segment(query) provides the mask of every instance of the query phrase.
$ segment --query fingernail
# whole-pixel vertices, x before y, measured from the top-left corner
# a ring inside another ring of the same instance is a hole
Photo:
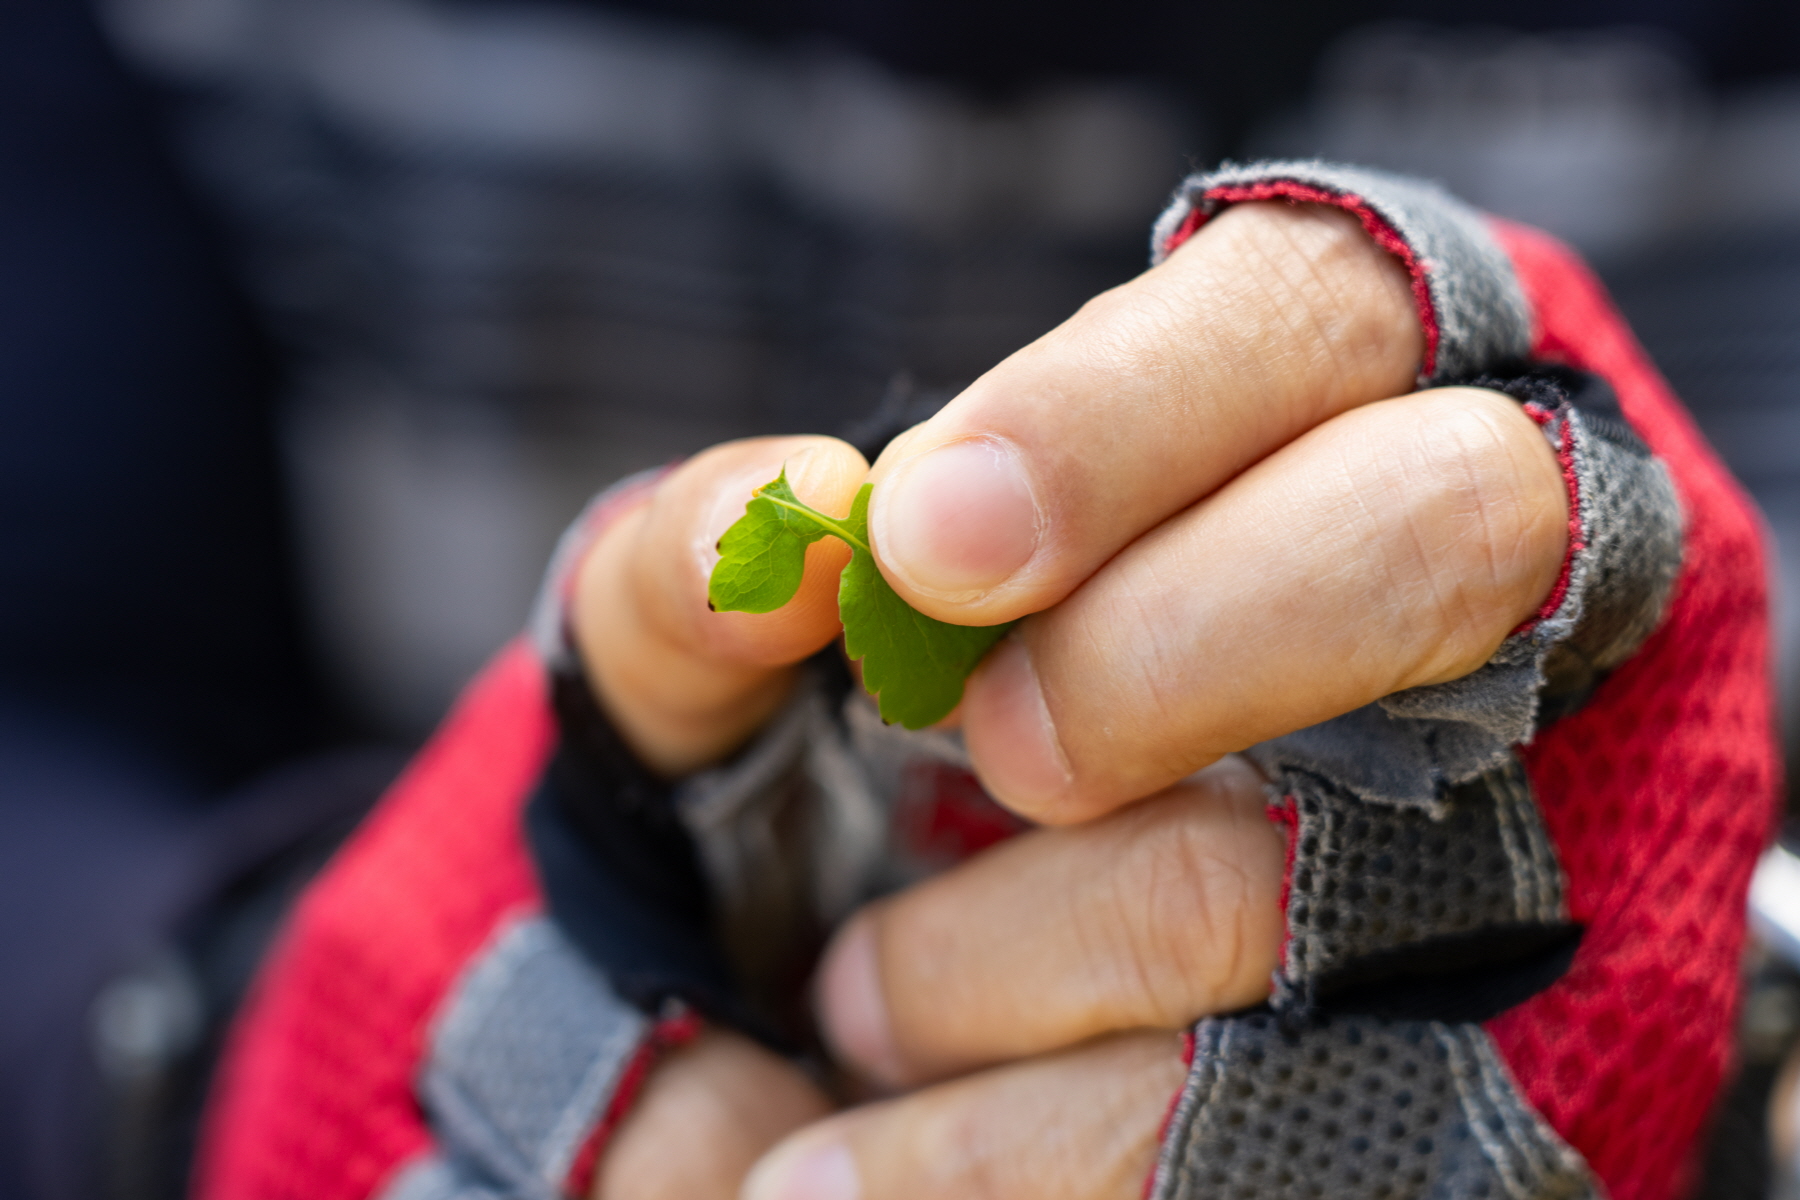
[[[840,1059],[879,1084],[895,1085],[901,1081],[901,1068],[880,976],[873,921],[865,915],[852,920],[829,953],[819,978],[818,1000],[827,1041]]]
[[[1041,820],[1052,815],[1059,800],[1075,780],[1063,750],[1036,671],[1025,643],[1016,635],[1006,638],[989,656],[964,702],[966,739],[981,778],[996,799],[1027,816]]]
[[[1040,539],[1041,518],[1030,482],[1016,448],[999,439],[981,438],[949,443],[902,463],[871,499],[870,530],[884,564],[920,592],[951,602],[973,600],[1005,582],[1031,559]]]
[[[859,1200],[862,1190],[855,1161],[847,1146],[840,1141],[807,1139],[779,1148],[755,1167],[745,1181],[741,1194],[742,1200]]]

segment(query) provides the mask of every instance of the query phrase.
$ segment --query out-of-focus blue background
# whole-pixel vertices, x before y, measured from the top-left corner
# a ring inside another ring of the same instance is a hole
[[[622,474],[742,433],[843,430],[897,383],[954,388],[1142,267],[1148,222],[1180,174],[1223,156],[1317,153],[1437,177],[1478,205],[1549,228],[1585,250],[1787,549],[1783,594],[1800,589],[1800,8],[1760,2],[1236,5],[1133,0],[1059,10],[1007,0],[790,0],[747,11],[708,0],[105,0],[12,0],[0,8],[0,1198],[174,1196],[209,1054],[279,912],[485,656],[517,629],[554,537],[587,495]],[[1768,1067],[1800,1027],[1800,991],[1780,979],[1753,996],[1745,1061]],[[1718,1196],[1760,1194],[1765,1145],[1731,1125],[1708,1185]],[[1789,745],[1800,682],[1800,605],[1782,616]]]

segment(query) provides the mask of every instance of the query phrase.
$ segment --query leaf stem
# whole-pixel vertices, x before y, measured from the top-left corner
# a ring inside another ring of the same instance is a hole
[[[824,527],[828,532],[867,554],[872,554],[869,546],[861,539],[857,537],[838,521],[814,510],[804,504],[786,500],[776,496],[764,493],[760,497],[775,504],[806,516]]]

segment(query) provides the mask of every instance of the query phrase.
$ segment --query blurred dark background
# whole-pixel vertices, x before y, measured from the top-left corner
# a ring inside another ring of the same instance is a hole
[[[586,496],[618,476],[741,433],[840,430],[870,410],[898,376],[935,389],[965,382],[1143,265],[1148,222],[1182,173],[1226,156],[1315,153],[1436,177],[1484,208],[1546,227],[1586,251],[1698,420],[1762,506],[1784,557],[1781,672],[1790,749],[1800,680],[1800,461],[1800,6],[1763,2],[1226,5],[1137,0],[1068,8],[972,0],[814,0],[746,7],[703,0],[531,3],[497,0],[5,0],[0,28],[0,1198],[177,1196],[209,1056],[279,914],[486,655],[517,629],[554,537]],[[1742,1083],[1724,1106],[1707,1195],[1760,1197],[1773,1185],[1762,1104],[1800,1023],[1800,978],[1766,945],[1753,955]]]

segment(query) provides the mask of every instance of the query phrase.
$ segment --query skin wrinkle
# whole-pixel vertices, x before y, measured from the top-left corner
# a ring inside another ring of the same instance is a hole
[[[1221,994],[1245,977],[1245,965],[1250,956],[1250,932],[1246,924],[1256,909],[1252,902],[1256,893],[1251,874],[1237,855],[1221,856],[1213,854],[1214,871],[1207,876],[1209,896],[1217,893],[1221,880],[1228,878],[1234,886],[1223,904],[1208,903],[1207,916],[1220,912],[1233,914],[1227,923],[1228,935],[1222,939],[1225,947],[1223,970],[1216,972],[1214,985],[1205,1011],[1210,1011]],[[1242,804],[1227,802],[1233,846],[1246,844],[1257,836],[1269,836],[1268,821],[1262,812],[1247,813]],[[1216,948],[1220,945],[1216,921],[1208,921],[1209,944]],[[1203,1012],[1192,1012],[1190,1019],[1197,1019]],[[1221,781],[1213,786],[1224,788]]]
[[[1102,1122],[1102,1128],[1112,1135],[1108,1144],[1094,1157],[1108,1163],[1107,1175],[1116,1183],[1134,1160],[1138,1158],[1147,1139],[1141,1127],[1134,1131],[1135,1118],[1141,1108],[1141,1099],[1134,1088],[1124,1088],[1121,1076],[1107,1076],[1110,1085],[1101,1096],[1103,1109],[1112,1119]],[[1087,1157],[1079,1146],[1070,1146],[1076,1157]]]
[[[1253,247],[1267,269],[1266,278],[1281,279],[1287,286],[1292,303],[1273,305],[1291,334],[1310,332],[1311,337],[1295,336],[1284,344],[1307,348],[1307,370],[1286,377],[1330,380],[1314,401],[1310,415],[1314,418],[1341,409],[1353,383],[1374,386],[1385,341],[1375,329],[1359,336],[1359,326],[1370,324],[1363,314],[1380,311],[1379,295],[1365,294],[1378,275],[1360,268],[1372,252],[1381,255],[1385,267],[1392,259],[1374,247],[1348,214],[1308,210],[1309,222],[1273,222],[1270,227],[1284,244],[1277,248]],[[1395,380],[1395,391],[1405,391],[1411,380]],[[1369,349],[1363,356],[1348,353],[1360,343]],[[1408,296],[1402,311],[1411,319],[1414,311]]]
[[[1225,379],[1244,390],[1264,394],[1268,403],[1221,408],[1215,403],[1210,404],[1203,416],[1210,421],[1236,420],[1239,424],[1234,435],[1263,446],[1279,442],[1279,433],[1291,418],[1286,414],[1292,399],[1280,395],[1274,386],[1274,376],[1265,357],[1254,355],[1242,344],[1224,343],[1210,336],[1202,345],[1197,341],[1191,370],[1196,392],[1210,401],[1222,388],[1208,381],[1216,377]],[[1248,461],[1229,471],[1226,478],[1234,477],[1248,466]],[[1221,437],[1231,435],[1232,431],[1221,430]]]
[[[1036,1153],[1043,1155],[1042,1166],[1048,1179],[1065,1180],[1085,1173],[1084,1168],[1092,1169],[1089,1164],[1077,1161],[1076,1139],[1070,1137],[1067,1123],[1068,1111],[1059,1103],[1055,1113],[1056,1119],[1048,1122],[1034,1145]],[[982,1193],[981,1200],[1019,1200],[1017,1186],[1003,1188],[996,1185],[991,1192]],[[1004,1177],[1001,1172],[995,1172],[996,1176]]]
[[[1206,261],[1194,272],[1196,279],[1154,288],[1151,292],[1158,304],[1172,311],[1167,329],[1181,335],[1162,348],[1182,370],[1175,384],[1197,398],[1209,399],[1219,392],[1222,377],[1228,389],[1280,395],[1281,403],[1242,406],[1222,413],[1213,405],[1204,415],[1210,420],[1235,417],[1243,427],[1238,433],[1247,440],[1254,429],[1258,445],[1274,441],[1272,428],[1284,427],[1293,420],[1293,397],[1277,386],[1289,372],[1271,368],[1282,360],[1266,353],[1251,355],[1240,345],[1219,342],[1214,321],[1179,317],[1180,312],[1193,310],[1196,295],[1213,298],[1206,312],[1250,311],[1269,294],[1254,271],[1222,273],[1216,264]],[[1235,252],[1254,252],[1268,265],[1259,245],[1235,222],[1223,224]],[[1289,354],[1284,345],[1279,354]],[[1189,410],[1189,417],[1201,415]]]
[[[940,1200],[1092,1200],[1096,1197],[1136,1197],[1152,1166],[1163,1113],[1185,1074],[1173,1033],[1116,1034],[1028,1063],[1010,1065],[838,1117],[830,1124],[855,1150],[870,1200],[925,1196]]]
[[[1365,466],[1353,456],[1364,447],[1360,442],[1338,442],[1332,444],[1332,457],[1337,476],[1331,483],[1331,490],[1343,497],[1342,503],[1355,509],[1353,514],[1332,513],[1336,533],[1354,539],[1350,545],[1339,545],[1327,561],[1346,566],[1334,568],[1334,574],[1347,573],[1352,562],[1366,568],[1372,563],[1381,574],[1377,585],[1364,569],[1353,574],[1361,597],[1354,611],[1392,618],[1401,612],[1411,616],[1408,604],[1394,600],[1408,592],[1389,551],[1383,528],[1385,513],[1396,507],[1403,509],[1407,493],[1391,481],[1392,463],[1378,464],[1378,474],[1364,475]],[[1356,638],[1345,666],[1360,683],[1359,692],[1385,691],[1397,689],[1392,638]],[[1398,470],[1406,471],[1410,456],[1398,456]],[[1401,624],[1410,629],[1410,619]]]
[[[1237,979],[1246,955],[1242,918],[1247,912],[1252,891],[1248,874],[1235,856],[1217,854],[1211,829],[1202,830],[1178,823],[1172,836],[1155,845],[1143,875],[1148,879],[1146,908],[1160,913],[1167,904],[1178,919],[1152,918],[1143,925],[1153,943],[1161,930],[1163,945],[1133,944],[1133,956],[1144,980],[1157,977],[1148,964],[1156,962],[1177,964],[1174,986],[1145,990],[1162,1020],[1185,1024],[1214,1007],[1221,994]]]
[[[1279,229],[1300,268],[1326,302],[1307,294],[1308,289],[1299,283],[1291,285],[1297,301],[1296,315],[1302,314],[1312,336],[1310,340],[1295,343],[1309,347],[1310,369],[1306,377],[1328,379],[1331,383],[1321,393],[1323,410],[1331,412],[1341,407],[1343,394],[1350,389],[1350,381],[1361,379],[1364,364],[1348,362],[1346,342],[1350,342],[1355,320],[1344,310],[1349,300],[1331,282],[1325,269],[1326,254],[1309,254],[1299,245],[1291,227],[1284,226]],[[1333,258],[1343,257],[1340,245],[1328,249],[1340,251]]]
[[[915,1194],[987,1200],[1018,1200],[1021,1195],[1080,1200],[1107,1193],[1136,1167],[1155,1131],[1152,1120],[1161,1106],[1161,1097],[1148,1104],[1140,1086],[1148,1074],[1135,1059],[1143,1058],[1145,1046],[1114,1038],[1073,1056],[1084,1059],[1081,1082],[1088,1085],[1079,1097],[1066,1093],[1055,1096],[1031,1129],[1030,1154],[1022,1155],[1014,1137],[1002,1132],[996,1139],[997,1115],[1005,1110],[991,1103],[974,1110],[966,1098],[943,1116],[961,1128],[964,1141],[995,1142],[993,1149],[965,1152],[980,1166],[971,1188],[944,1191],[933,1188]],[[1071,1125],[1086,1132],[1098,1126],[1110,1135],[1098,1146],[1084,1137],[1071,1136]],[[1033,1075],[1011,1080],[998,1099],[1035,1081]],[[1097,1071],[1098,1060],[1111,1063],[1123,1070]],[[1024,1165],[1024,1171],[1006,1169],[1007,1158]]]
[[[1184,717],[1188,704],[1182,703],[1192,694],[1192,681],[1183,678],[1181,649],[1153,636],[1154,631],[1168,626],[1158,619],[1165,614],[1174,591],[1154,557],[1144,557],[1134,563],[1135,574],[1146,579],[1146,584],[1126,590],[1124,594],[1136,610],[1135,619],[1119,623],[1132,631],[1122,659],[1133,667],[1130,676],[1141,703],[1130,709],[1140,727],[1180,730],[1187,726]],[[1194,752],[1186,737],[1175,737],[1161,753],[1158,764],[1165,773],[1185,773],[1193,769]],[[1099,661],[1120,664],[1120,654]]]
[[[1182,419],[1171,410],[1167,387],[1159,387],[1156,373],[1138,370],[1132,337],[1115,323],[1102,321],[1090,339],[1112,353],[1101,356],[1104,366],[1096,375],[1103,383],[1100,389],[1114,402],[1155,414],[1150,420],[1169,421]],[[1088,429],[1082,445],[1072,445],[1056,456],[1050,477],[1071,482],[1084,477],[1084,466],[1091,457],[1113,458],[1121,447],[1131,448],[1131,431],[1123,427],[1105,425]],[[1078,549],[1069,543],[1085,524],[1082,506],[1092,504],[1092,498],[1063,491],[1059,496],[1058,510],[1052,524],[1052,537],[1043,541],[1049,557],[1062,560]],[[1061,408],[1072,408],[1093,389],[1086,389],[1073,402],[1065,398]],[[1034,456],[1042,459],[1044,442],[1035,443]],[[1054,439],[1060,448],[1063,439]]]
[[[1531,561],[1530,528],[1543,517],[1527,510],[1537,507],[1529,498],[1534,494],[1527,483],[1530,466],[1524,447],[1514,438],[1508,436],[1494,413],[1485,408],[1477,410],[1483,423],[1490,430],[1498,452],[1504,459],[1507,468],[1506,479],[1510,511],[1517,510],[1522,516],[1515,524],[1503,563],[1500,551],[1500,538],[1484,539],[1483,546],[1490,569],[1490,577],[1497,590],[1519,569],[1528,569]],[[1558,488],[1549,516],[1559,528],[1566,530],[1567,514],[1566,490]],[[1484,532],[1488,530],[1487,507],[1482,505]],[[1541,442],[1541,433],[1537,433],[1532,446]]]
[[[1195,385],[1201,364],[1207,360],[1205,345],[1196,336],[1191,312],[1183,321],[1180,300],[1173,288],[1159,286],[1144,293],[1143,307],[1153,304],[1163,317],[1160,322],[1149,322],[1147,313],[1142,319],[1177,349],[1174,354],[1159,355],[1151,351],[1157,339],[1141,337],[1135,340],[1134,367],[1147,370],[1160,384],[1156,394],[1167,398],[1158,407],[1154,417],[1162,422],[1190,422],[1205,416],[1217,420],[1217,413],[1204,412],[1207,390]]]
[[[1135,1071],[1116,1071],[1104,1077],[1106,1084],[1099,1099],[1108,1117],[1102,1124],[1114,1136],[1107,1155],[1113,1187],[1105,1192],[1090,1192],[1079,1200],[1095,1194],[1136,1195],[1154,1160],[1163,1109],[1179,1084],[1182,1073],[1176,1046],[1157,1039],[1116,1043],[1118,1056],[1130,1055],[1143,1060]],[[1154,1081],[1152,1074],[1172,1065],[1170,1080]],[[1143,1086],[1166,1081],[1167,1087]]]
[[[1437,677],[1454,677],[1486,660],[1506,632],[1500,629],[1475,644],[1469,635],[1501,623],[1493,619],[1497,598],[1482,598],[1479,588],[1451,587],[1465,566],[1459,561],[1451,571],[1442,570],[1443,551],[1457,556],[1470,539],[1455,535],[1459,514],[1474,506],[1480,520],[1489,520],[1510,504],[1479,485],[1485,473],[1474,468],[1481,456],[1465,437],[1472,419],[1491,446],[1495,427],[1479,415],[1450,405],[1425,409],[1422,422],[1409,430],[1406,450],[1364,471],[1349,454],[1339,454],[1340,469],[1364,482],[1348,496],[1359,508],[1359,518],[1346,526],[1371,531],[1359,540],[1360,559],[1379,565],[1384,586],[1370,596],[1370,612],[1405,612],[1410,619],[1393,626],[1395,638],[1382,653],[1389,670],[1394,664],[1393,646],[1411,644],[1414,650],[1397,658],[1411,664],[1394,679],[1392,690]],[[1398,527],[1382,530],[1397,519]]]
[[[997,1164],[997,1148],[987,1140],[985,1127],[976,1122],[958,1119],[962,1114],[947,1109],[935,1115],[934,1124],[938,1131],[937,1143],[947,1141],[955,1149],[943,1160],[957,1164],[952,1177],[959,1177],[972,1184],[971,1196],[978,1200],[1007,1200],[1004,1184],[1004,1169]]]
[[[1439,480],[1439,471],[1425,467],[1438,447],[1431,440],[1413,436],[1414,450],[1402,458],[1399,473],[1406,477],[1388,484],[1387,491],[1398,493],[1399,543],[1392,537],[1377,540],[1385,575],[1395,582],[1394,592],[1408,595],[1403,607],[1411,619],[1395,629],[1399,644],[1408,646],[1407,653],[1397,656],[1409,665],[1397,672],[1390,691],[1435,674],[1436,661],[1444,656],[1444,642],[1454,638],[1458,629],[1450,598],[1445,595],[1436,573],[1429,568],[1431,538],[1427,535],[1428,514],[1420,510],[1431,507]]]
[[[1550,587],[1548,579],[1530,580],[1530,554],[1521,549],[1516,563],[1503,568],[1495,553],[1502,542],[1521,547],[1532,523],[1527,487],[1512,453],[1513,441],[1489,405],[1476,401],[1436,410],[1415,434],[1431,472],[1428,490],[1418,493],[1442,503],[1460,496],[1464,503],[1450,506],[1479,525],[1482,537],[1456,536],[1446,544],[1418,533],[1415,542],[1416,569],[1430,588],[1444,632],[1435,661],[1429,655],[1415,674],[1425,683],[1460,676],[1490,658],[1507,631],[1532,610],[1541,597],[1527,594],[1526,582]],[[1407,511],[1409,526],[1418,524],[1421,507],[1416,501]],[[1499,533],[1502,524],[1510,526],[1510,538]]]
[[[1064,638],[1069,638],[1068,620],[1075,619],[1075,629],[1117,640],[1118,646],[1099,645],[1094,661],[1108,665],[1104,677],[1113,681],[1104,700],[1082,695],[1084,711],[1130,711],[1136,728],[1165,728],[1171,730],[1166,746],[1155,752],[1156,764],[1169,776],[1183,776],[1201,761],[1191,733],[1183,733],[1185,708],[1180,702],[1193,696],[1193,680],[1183,677],[1180,647],[1168,645],[1152,636],[1172,598],[1187,590],[1162,578],[1158,559],[1172,540],[1178,545],[1184,540],[1154,530],[1146,539],[1153,552],[1137,554],[1115,568],[1117,575],[1102,602],[1074,610],[1056,631]],[[1137,756],[1154,753],[1145,747]]]
[[[1178,399],[1188,393],[1188,369],[1179,356],[1156,355],[1149,350],[1158,338],[1145,336],[1139,326],[1147,320],[1141,310],[1149,300],[1167,312],[1167,322],[1150,324],[1161,333],[1161,325],[1183,335],[1173,339],[1178,346],[1186,340],[1183,323],[1174,319],[1178,300],[1159,286],[1143,297],[1118,298],[1121,314],[1095,311],[1089,318],[1095,329],[1085,332],[1085,341],[1098,351],[1084,351],[1084,364],[1097,360],[1100,386],[1086,391],[1100,391],[1117,403],[1123,393],[1131,397],[1126,406],[1145,415],[1140,423],[1188,424],[1200,417],[1191,405]],[[1084,523],[1072,505],[1092,501],[1060,492],[1057,497],[1058,516],[1053,522],[1051,557],[1070,554],[1070,539]],[[1082,477],[1081,466],[1096,453],[1092,436],[1059,460],[1051,476],[1071,480]],[[1101,457],[1110,457],[1104,451],[1137,445],[1129,430],[1103,427],[1106,443],[1099,447]],[[1161,469],[1175,469],[1176,463],[1163,463]]]
[[[1109,635],[1119,646],[1099,648],[1093,661],[1106,664],[1112,699],[1097,705],[1087,696],[1089,710],[1131,712],[1136,727],[1170,730],[1167,745],[1156,752],[1145,746],[1136,750],[1137,757],[1155,754],[1155,764],[1166,775],[1183,776],[1200,765],[1191,736],[1184,734],[1186,706],[1179,702],[1192,694],[1192,680],[1182,678],[1180,647],[1170,646],[1151,635],[1163,626],[1158,619],[1167,607],[1171,589],[1161,581],[1155,556],[1139,556],[1129,564],[1131,586],[1114,588],[1104,608],[1106,621],[1083,620],[1077,628]],[[1134,615],[1121,617],[1114,605],[1127,605]]]
[[[1459,493],[1468,498],[1459,516],[1472,517],[1482,536],[1474,540],[1486,571],[1485,592],[1496,598],[1506,594],[1506,576],[1486,539],[1495,535],[1495,526],[1501,512],[1493,498],[1492,488],[1482,486],[1483,473],[1475,467],[1483,447],[1469,443],[1469,421],[1446,422],[1453,437],[1447,441],[1462,453],[1451,465],[1459,469],[1462,477]],[[1441,565],[1428,558],[1422,561],[1426,571],[1433,575],[1436,590],[1447,593],[1458,614],[1449,628],[1466,630],[1483,627],[1477,623],[1494,601],[1484,604],[1477,590],[1451,572],[1447,583],[1439,582],[1446,573]],[[1505,443],[1497,427],[1480,408],[1465,410],[1486,435],[1488,446],[1505,455]],[[1476,665],[1490,657],[1498,645],[1498,641],[1479,655]],[[1468,539],[1458,538],[1458,548],[1468,545]],[[1510,496],[1506,512],[1511,512]],[[1468,563],[1458,563],[1467,571]]]
[[[1270,303],[1263,306],[1265,314],[1272,311],[1279,326],[1288,336],[1274,340],[1281,351],[1271,364],[1282,369],[1270,372],[1275,378],[1269,382],[1316,378],[1311,371],[1311,350],[1306,333],[1318,334],[1309,313],[1303,316],[1292,311],[1290,304]],[[1246,276],[1264,280],[1279,280],[1288,285],[1287,290],[1302,308],[1307,298],[1285,277],[1285,265],[1258,241],[1239,235],[1241,252],[1257,260]],[[1292,388],[1269,387],[1291,407],[1299,402]],[[1333,379],[1319,394],[1335,399],[1339,383]],[[1322,399],[1315,402],[1315,407],[1329,411],[1332,402]],[[1292,359],[1301,359],[1298,369],[1289,364]],[[1261,290],[1267,295],[1268,287],[1266,283]]]
[[[1233,419],[1245,428],[1220,431],[1221,441],[1248,440],[1253,426],[1252,417],[1268,414],[1269,406],[1240,406],[1221,410],[1215,400],[1219,377],[1251,377],[1245,382],[1264,391],[1272,384],[1261,359],[1244,354],[1228,355],[1218,336],[1214,314],[1254,304],[1258,290],[1246,280],[1222,278],[1215,265],[1207,264],[1194,273],[1200,276],[1197,285],[1163,278],[1144,295],[1166,314],[1156,327],[1159,338],[1135,338],[1134,370],[1146,366],[1167,380],[1162,391],[1180,399],[1172,400],[1159,415],[1168,420],[1189,421],[1203,418],[1217,425]],[[1213,300],[1196,316],[1195,293]],[[1256,441],[1270,440],[1266,429]]]
[[[1161,909],[1166,875],[1157,870],[1157,857],[1153,852],[1144,875],[1134,871],[1113,871],[1104,875],[1098,896],[1092,896],[1076,907],[1077,963],[1106,963],[1113,978],[1099,983],[1087,1014],[1087,1027],[1104,1031],[1112,1020],[1124,1019],[1136,1025],[1142,1017],[1131,1012],[1133,999],[1161,1008],[1161,992],[1141,941],[1141,923],[1131,915],[1136,906],[1121,886],[1122,876],[1138,876],[1134,883],[1149,879],[1143,895],[1145,913]],[[1116,953],[1122,944],[1126,951],[1122,958]]]
[[[1073,962],[1108,964],[1107,976],[1117,976],[1121,965],[1116,955],[1120,930],[1126,931],[1127,952],[1123,966],[1136,985],[1135,993],[1114,978],[1099,980],[1090,977],[1085,981],[1090,991],[1083,1005],[1082,1030],[1105,1030],[1113,1014],[1106,997],[1120,993],[1145,997],[1154,995],[1148,971],[1134,943],[1128,905],[1120,892],[1118,874],[1110,872],[1096,882],[1096,892],[1078,891],[1080,902],[1068,907],[1068,926],[1075,944]]]

